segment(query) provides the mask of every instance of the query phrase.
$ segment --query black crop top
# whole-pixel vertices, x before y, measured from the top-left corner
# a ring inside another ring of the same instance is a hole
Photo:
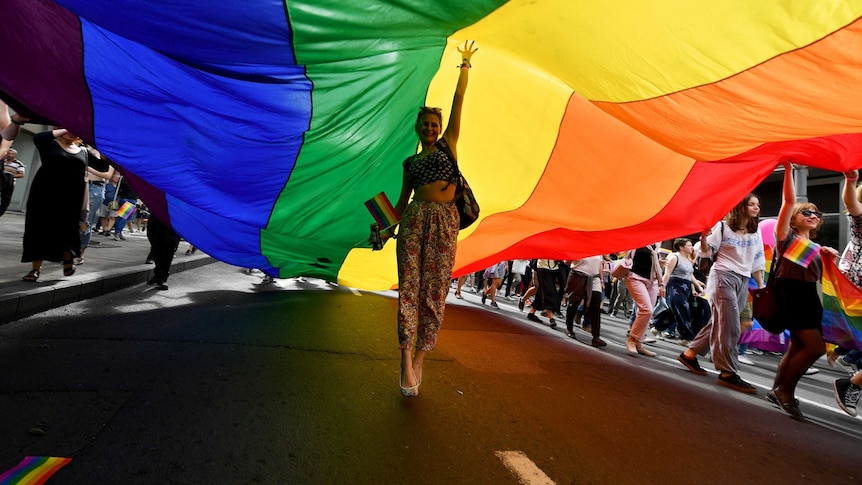
[[[415,188],[437,181],[446,181],[452,184],[456,184],[458,179],[458,174],[453,163],[449,159],[442,149],[438,146],[436,150],[421,158],[417,158],[417,156],[408,157],[404,162],[404,167],[408,174],[411,185]]]

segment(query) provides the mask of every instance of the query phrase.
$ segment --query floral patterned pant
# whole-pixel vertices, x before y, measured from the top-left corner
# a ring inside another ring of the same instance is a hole
[[[420,201],[414,200],[408,206],[403,215],[397,237],[397,252],[399,287],[398,337],[400,349],[411,349],[416,339],[416,348],[420,350],[434,350],[443,317],[445,302],[449,290],[457,243],[459,217],[455,204]]]

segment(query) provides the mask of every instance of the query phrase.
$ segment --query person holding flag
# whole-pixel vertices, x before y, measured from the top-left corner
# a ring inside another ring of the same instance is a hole
[[[797,420],[804,418],[795,395],[796,386],[809,367],[825,353],[822,324],[823,309],[818,293],[817,284],[821,279],[823,271],[821,251],[827,251],[839,256],[834,248],[821,247],[812,241],[822,224],[822,214],[812,202],[797,202],[792,163],[788,160],[782,163],[784,168],[783,199],[775,227],[776,251],[776,261],[771,275],[775,280],[773,289],[778,306],[778,320],[785,324],[790,333],[790,344],[778,367],[772,390],[768,392],[766,398]]]

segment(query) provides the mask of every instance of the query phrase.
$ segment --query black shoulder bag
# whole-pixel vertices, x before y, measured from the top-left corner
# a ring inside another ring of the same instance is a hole
[[[469,185],[458,167],[457,160],[446,142],[442,139],[437,142],[437,148],[443,151],[443,152],[452,163],[454,171],[457,175],[456,189],[454,201],[460,217],[459,229],[465,229],[474,223],[479,217],[480,208]]]
[[[774,282],[777,278],[777,269],[779,257],[776,244],[776,247],[772,261],[771,274],[763,288],[752,290],[752,311],[754,319],[766,330],[770,333],[778,335],[783,333],[785,329],[785,325],[779,321],[778,314],[778,304],[774,289]]]

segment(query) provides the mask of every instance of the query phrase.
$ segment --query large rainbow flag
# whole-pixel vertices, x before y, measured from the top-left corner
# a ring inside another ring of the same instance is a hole
[[[824,315],[822,320],[824,340],[838,345],[842,347],[862,350],[862,290],[854,285],[838,268],[835,256],[830,253],[822,251],[823,271],[822,283]]]
[[[457,148],[460,167],[482,207],[481,220],[460,234],[455,275],[483,269],[501,260],[541,258],[572,259],[635,247],[708,228],[789,156],[797,163],[839,171],[856,168],[862,139],[862,1],[835,0],[809,2],[726,0],[722,2],[522,0],[222,0],[216,3],[200,0],[5,0],[0,3],[0,45],[4,45],[0,97],[70,129],[120,165],[125,175],[152,212],[210,255],[239,266],[259,268],[272,275],[319,277],[367,290],[389,288],[397,281],[393,244],[377,252],[352,246],[366,237],[372,219],[362,204],[376,193],[400,194],[403,160],[416,152],[415,117],[419,105],[443,106],[445,124],[459,71],[458,45],[473,38],[479,47],[472,64]]]

